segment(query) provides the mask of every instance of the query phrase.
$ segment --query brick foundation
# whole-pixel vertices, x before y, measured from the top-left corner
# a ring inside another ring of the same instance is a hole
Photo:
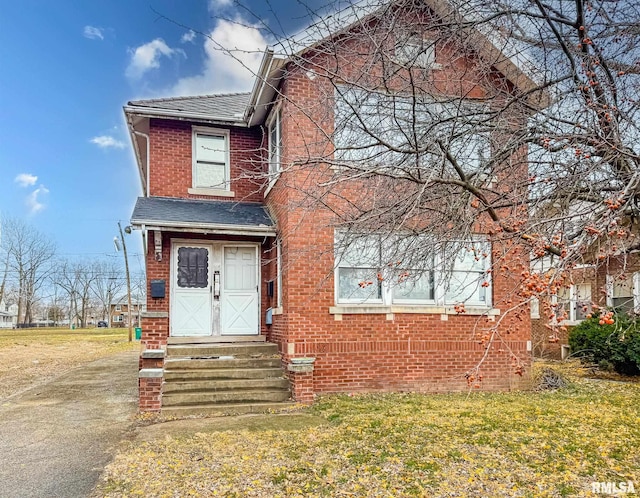
[[[161,399],[162,377],[139,377],[139,408],[141,412],[160,412],[161,406]],[[141,374],[144,372],[144,369]]]

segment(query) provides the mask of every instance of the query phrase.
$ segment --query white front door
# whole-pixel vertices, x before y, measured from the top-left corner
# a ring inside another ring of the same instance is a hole
[[[256,246],[223,246],[223,267],[220,300],[221,317],[220,321],[222,335],[250,335],[259,333],[258,259]]]
[[[211,278],[212,248],[206,245],[190,244],[181,244],[174,247],[174,251],[171,312],[171,336],[205,336],[212,335],[212,305]]]
[[[259,283],[258,249],[256,245],[226,245],[220,242],[200,243],[190,243],[185,241],[173,244],[173,251],[170,335],[184,337],[222,335],[259,335]]]

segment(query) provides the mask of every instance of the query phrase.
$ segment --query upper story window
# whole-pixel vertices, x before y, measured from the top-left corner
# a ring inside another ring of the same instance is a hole
[[[267,123],[268,133],[268,151],[269,173],[270,182],[276,181],[277,175],[281,170],[282,135],[281,109],[278,107],[273,110]]]
[[[453,158],[466,174],[480,173],[489,163],[491,147],[487,125],[488,117],[487,111],[476,103],[459,99],[440,101],[428,95],[400,95],[340,85],[335,90],[335,117],[333,141],[335,149],[334,158],[336,166],[350,168],[359,171],[373,171],[396,176],[413,175],[416,168],[422,170],[445,166],[442,175],[457,175],[448,158]],[[488,176],[479,174],[478,178]]]
[[[489,307],[491,303],[490,248],[489,242],[480,237],[465,242],[448,242],[441,251],[431,250],[429,242],[425,236],[408,236],[400,238],[384,238],[376,234],[360,236],[348,242],[342,234],[336,233],[336,303],[399,305],[444,305],[464,303],[470,306]]]
[[[399,64],[409,67],[430,68],[434,67],[435,63],[435,43],[431,38],[426,38],[422,35],[418,33],[409,33],[398,38],[395,45],[395,61]]]
[[[229,150],[229,132],[225,130],[221,130],[205,128],[197,128],[193,127],[193,189],[202,189],[229,190],[230,185]]]

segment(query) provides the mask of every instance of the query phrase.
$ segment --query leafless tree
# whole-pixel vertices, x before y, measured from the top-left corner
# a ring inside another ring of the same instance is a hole
[[[58,263],[56,272],[53,275],[53,282],[67,293],[69,301],[69,317],[70,321],[75,319],[80,327],[83,328],[87,325],[87,318],[91,307],[92,291],[93,284],[100,278],[100,273],[96,264],[89,262],[71,262],[64,260]]]
[[[125,282],[122,275],[123,273],[121,266],[114,261],[103,261],[96,263],[95,267],[96,271],[96,279],[92,282],[91,287],[93,295],[97,301],[100,309],[100,315],[103,320],[109,320],[109,306],[115,299],[119,297],[125,287]]]
[[[3,244],[7,263],[3,270],[6,276],[3,280],[3,294],[6,281],[14,280],[18,291],[18,323],[30,323],[33,318],[33,308],[38,297],[38,293],[46,281],[52,269],[52,264],[55,253],[55,245],[52,240],[26,223],[16,219],[4,219],[3,224]]]

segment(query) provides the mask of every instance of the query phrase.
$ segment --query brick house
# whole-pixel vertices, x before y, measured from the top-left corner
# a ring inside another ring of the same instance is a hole
[[[128,320],[129,312],[128,297],[125,295],[110,303],[109,320],[109,326],[117,328],[128,327]],[[140,322],[141,322],[140,317],[146,306],[146,298],[132,295],[131,316],[133,327],[138,327]]]
[[[332,66],[314,40],[298,52],[298,59],[266,51],[251,93],[242,93],[132,101],[124,107],[139,170],[143,195],[137,201],[130,224],[142,232],[146,254],[147,283],[147,311],[142,314],[142,345],[139,385],[141,410],[189,413],[188,406],[204,411],[250,411],[290,397],[300,402],[310,402],[320,393],[405,390],[436,392],[468,390],[466,374],[486,351],[471,336],[480,319],[493,324],[514,281],[509,275],[487,272],[491,255],[502,249],[480,233],[474,243],[490,255],[478,263],[463,255],[452,274],[474,289],[463,296],[435,284],[437,269],[408,289],[373,281],[363,290],[364,273],[382,262],[363,264],[355,254],[380,245],[375,233],[339,255],[335,249],[342,234],[332,220],[338,201],[311,204],[299,193],[311,183],[318,186],[331,175],[333,117],[350,105],[340,107],[321,69]],[[451,45],[427,44],[421,34],[413,41],[419,29],[432,30],[433,19],[443,14],[443,2],[429,1],[428,13],[401,48],[391,43],[397,58],[411,54],[420,59],[420,76],[442,94],[461,91],[475,99],[498,89],[506,93],[529,89],[532,81],[479,33],[473,33],[475,44],[492,63],[492,78],[480,80],[471,57],[453,57]],[[483,363],[484,389],[518,389],[528,380],[513,371],[512,358],[492,347]],[[531,352],[529,316],[525,316],[509,332],[508,347],[528,368]],[[357,23],[327,35],[340,53],[343,34],[352,32]],[[352,74],[363,73],[364,56],[341,69]],[[354,194],[358,187],[349,186],[340,191],[343,200]],[[466,314],[456,312],[457,302],[466,302]],[[460,88],[451,91],[450,82],[464,81]],[[374,12],[365,22],[377,22]]]
[[[559,289],[557,297],[553,301],[556,309],[541,309],[539,303],[532,307],[531,314],[533,355],[540,358],[563,359],[573,352],[569,348],[568,336],[572,328],[581,323],[592,311],[594,306],[611,309],[631,314],[640,312],[640,261],[637,252],[620,253],[607,257],[603,262],[582,264],[571,271],[571,282]],[[554,323],[558,325],[553,331],[549,325]]]

